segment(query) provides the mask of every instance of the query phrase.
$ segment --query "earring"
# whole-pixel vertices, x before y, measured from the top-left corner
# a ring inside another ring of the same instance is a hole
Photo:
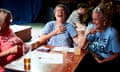
[[[106,26],[106,22],[104,22],[104,26]]]

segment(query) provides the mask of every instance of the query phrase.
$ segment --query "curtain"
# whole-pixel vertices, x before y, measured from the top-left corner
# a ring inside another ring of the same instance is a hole
[[[39,13],[41,8],[42,0],[0,0],[0,8],[5,8],[11,11],[13,16],[13,20],[12,24],[22,24],[34,22],[37,17]]]

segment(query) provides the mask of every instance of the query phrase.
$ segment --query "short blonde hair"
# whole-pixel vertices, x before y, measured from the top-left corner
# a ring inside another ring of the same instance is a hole
[[[95,12],[102,14],[101,15],[101,17],[106,17],[105,12],[103,7],[98,6],[92,11]]]
[[[96,12],[101,14],[103,18],[105,18],[103,17],[110,19],[108,18],[112,18],[111,17],[110,13],[111,15],[110,8],[108,10],[107,6],[103,5],[99,5],[95,8],[94,8],[93,12]]]

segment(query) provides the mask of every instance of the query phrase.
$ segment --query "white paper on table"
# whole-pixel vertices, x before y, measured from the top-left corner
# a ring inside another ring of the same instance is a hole
[[[62,51],[63,49],[63,47],[56,47],[52,50],[55,51]]]
[[[32,57],[32,60],[33,62],[36,61],[39,63],[50,64],[62,64],[63,62],[63,54],[53,53],[48,53],[36,51],[36,52],[33,53],[31,57]]]
[[[64,47],[56,47],[52,50],[55,51],[60,51],[67,50],[67,52],[74,52],[74,48]]]
[[[43,46],[38,47],[36,50],[43,49],[49,49],[51,48],[47,48]]]
[[[69,47],[68,52],[73,52],[74,53],[75,52],[75,48],[70,48]]]
[[[68,52],[69,47],[56,47],[52,50],[55,51],[60,51],[67,50]]]

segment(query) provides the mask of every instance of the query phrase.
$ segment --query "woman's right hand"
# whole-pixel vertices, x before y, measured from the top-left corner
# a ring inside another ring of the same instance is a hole
[[[62,25],[61,25],[57,26],[57,28],[55,29],[55,33],[58,34],[64,33],[66,29],[66,27]]]
[[[17,45],[7,50],[8,52],[8,54],[18,53],[16,52],[20,51],[21,47],[22,46]]]
[[[97,32],[95,28],[93,28],[85,32],[85,34],[86,36],[90,34],[95,34]]]

